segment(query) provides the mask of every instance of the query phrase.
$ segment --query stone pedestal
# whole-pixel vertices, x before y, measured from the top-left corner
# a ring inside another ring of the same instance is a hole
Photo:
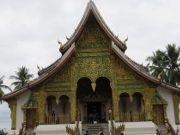
[[[125,124],[125,128],[124,135],[156,135],[156,130],[158,127],[151,121],[146,121],[142,122],[126,122],[122,123]],[[117,123],[115,124],[117,128],[120,124],[123,124],[121,123]]]
[[[59,124],[55,125],[41,125],[37,126],[37,128],[35,130],[36,135],[66,135],[66,127],[67,125],[72,128],[75,128],[75,124]]]

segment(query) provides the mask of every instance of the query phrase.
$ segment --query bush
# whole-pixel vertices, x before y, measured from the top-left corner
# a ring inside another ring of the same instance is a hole
[[[0,135],[7,135],[7,134],[4,130],[0,130]]]

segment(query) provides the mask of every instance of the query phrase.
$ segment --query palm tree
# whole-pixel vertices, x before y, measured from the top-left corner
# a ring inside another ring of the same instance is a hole
[[[165,82],[176,86],[180,83],[180,47],[176,47],[176,45],[174,44],[168,44],[166,48],[166,51],[156,50],[158,51],[153,52],[153,56],[148,57],[147,60],[151,63],[148,63],[148,67],[151,74],[159,79],[160,79]]]
[[[180,47],[176,48],[176,45],[174,44],[170,45],[170,43],[166,48],[167,51],[166,56],[168,62],[169,60],[168,66],[167,64],[168,80],[167,79],[168,83],[175,85],[180,82]]]
[[[15,90],[22,88],[29,80],[30,82],[30,80],[33,76],[33,74],[29,74],[29,70],[24,66],[20,67],[18,67],[18,71],[15,72],[15,75],[10,76],[10,79],[14,79],[15,81],[10,85],[14,85],[15,86]]]
[[[11,88],[6,85],[3,84],[3,80],[4,76],[3,75],[0,79],[0,103],[2,103],[2,100],[1,99],[4,94],[3,90],[1,89],[9,89],[7,90],[12,91]]]
[[[147,61],[148,61],[152,62],[148,64],[148,68],[151,74],[159,79],[164,80],[166,75],[165,69],[164,67],[166,66],[165,59],[165,52],[158,50],[154,52],[153,51],[153,56],[149,56],[147,59]]]

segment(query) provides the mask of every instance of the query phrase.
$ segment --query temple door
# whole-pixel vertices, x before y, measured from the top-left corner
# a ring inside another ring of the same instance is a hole
[[[153,120],[155,124],[160,125],[164,125],[164,112],[163,105],[161,104],[155,104],[157,105],[153,105]]]
[[[26,116],[26,128],[30,128],[33,129],[36,125],[37,116],[37,112],[36,109],[29,109],[28,111],[27,109]]]

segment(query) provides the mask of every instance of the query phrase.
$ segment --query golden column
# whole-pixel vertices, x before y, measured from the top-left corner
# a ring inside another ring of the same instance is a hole
[[[180,124],[180,107],[179,109],[180,105],[179,107],[180,103],[180,95],[176,94],[173,95],[174,111],[175,119],[176,124]]]
[[[11,129],[16,129],[16,112],[17,104],[17,100],[13,99],[15,100],[10,101],[9,103],[9,107],[11,111],[11,121],[12,119],[11,125]]]
[[[152,99],[154,92],[155,94],[155,89],[153,88],[145,88],[144,92],[145,91],[147,92],[145,93],[143,99],[144,97],[144,103],[145,109],[144,107],[145,111],[145,120],[149,121],[153,120],[153,116],[152,111],[153,107],[152,109],[152,103],[151,99]]]
[[[76,104],[76,91],[72,91],[71,93],[70,104],[71,110],[70,108],[71,112],[70,116],[71,114],[70,118],[71,116],[71,121],[73,124],[76,120],[76,115],[78,114],[76,114],[78,110],[75,109],[77,109]]]
[[[27,116],[26,117],[27,110],[26,109],[23,109],[23,125],[26,129],[27,120],[26,122]]]
[[[116,90],[112,90],[112,105],[113,103],[112,107],[113,111],[112,109],[113,113],[113,118],[115,121],[119,121],[120,120],[119,117],[119,96],[117,90],[115,89]]]
[[[46,98],[46,94],[45,93],[41,91],[42,92],[38,93],[37,102],[38,100],[38,112],[39,120],[39,124],[44,124],[45,122],[45,110]]]
[[[151,102],[148,98],[147,96],[145,100],[144,98],[145,106],[145,120],[147,121],[151,121],[153,119],[152,116],[152,106]]]

